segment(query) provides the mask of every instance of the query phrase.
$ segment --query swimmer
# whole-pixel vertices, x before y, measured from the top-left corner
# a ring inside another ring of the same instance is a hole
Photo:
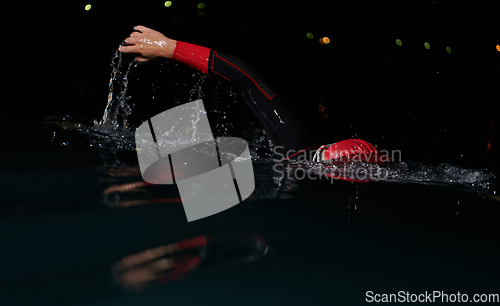
[[[239,90],[246,103],[269,134],[276,148],[280,147],[280,152],[288,152],[280,155],[285,160],[301,152],[319,147],[311,147],[309,143],[310,138],[306,135],[305,130],[298,119],[289,109],[282,99],[277,95],[252,66],[237,58],[209,48],[171,39],[159,32],[140,25],[135,27],[133,32],[125,40],[126,45],[120,47],[119,52],[135,54],[135,61],[146,62],[161,58],[171,59],[185,64],[202,72],[207,75],[228,81]],[[379,162],[381,156],[375,147],[368,142],[358,139],[349,139],[329,145],[323,145],[316,150],[313,160],[317,162],[355,158],[367,162]]]

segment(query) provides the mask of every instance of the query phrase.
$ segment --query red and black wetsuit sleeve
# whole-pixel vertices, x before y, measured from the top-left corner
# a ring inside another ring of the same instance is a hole
[[[299,121],[288,108],[283,101],[271,88],[257,72],[254,68],[240,59],[209,48],[178,41],[172,59],[176,60],[201,71],[206,74],[224,79],[228,81],[239,90],[246,103],[269,134],[275,146],[283,146],[283,151],[305,149],[307,145],[308,139]]]

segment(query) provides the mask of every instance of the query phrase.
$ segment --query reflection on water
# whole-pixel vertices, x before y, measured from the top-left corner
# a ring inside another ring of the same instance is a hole
[[[360,169],[367,172],[376,169],[369,164],[363,163],[338,165],[334,172],[330,172],[333,166],[319,163],[304,162],[284,164],[269,160],[254,161],[255,191],[248,199],[250,201],[260,199],[287,199],[293,197],[293,192],[299,188],[302,181],[318,181],[318,184],[336,184],[340,177],[359,178]],[[496,182],[494,174],[472,169],[466,169],[448,164],[441,164],[436,166],[410,162],[401,162],[386,166],[385,177],[368,180],[368,182],[384,182],[402,184],[434,185],[483,194],[496,200]],[[141,178],[138,166],[103,167],[103,177],[107,177],[113,182],[121,182],[120,178],[134,179],[134,181],[116,184],[111,183],[104,191],[102,199],[107,206],[116,207],[125,207],[137,205],[164,203],[182,203],[174,185],[156,185],[145,183]],[[358,192],[350,196],[353,201],[359,197]],[[327,177],[324,173],[334,173],[336,177]],[[352,208],[356,209],[355,201]]]
[[[177,188],[173,185],[155,185],[143,181],[138,166],[111,166],[111,167],[101,167],[101,180],[109,182],[108,187],[104,189],[101,198],[104,204],[110,207],[125,207],[148,204],[167,203],[182,203]],[[282,178],[279,173],[273,170],[273,166],[277,163],[267,160],[262,160],[254,162],[255,189],[253,193],[247,200],[250,201],[260,199],[280,199],[291,198],[291,191],[295,190],[298,186],[293,179]],[[120,183],[126,180],[126,183]]]
[[[126,290],[141,291],[155,284],[164,284],[183,279],[198,269],[220,270],[244,265],[260,259],[268,253],[268,245],[265,239],[255,234],[229,233],[221,233],[209,235],[203,235],[150,249],[125,257],[113,265],[113,279]]]

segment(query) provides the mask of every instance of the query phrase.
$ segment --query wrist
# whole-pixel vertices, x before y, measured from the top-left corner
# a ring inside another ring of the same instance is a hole
[[[167,39],[162,42],[165,42],[165,46],[162,46],[162,47],[161,57],[168,58],[166,59],[170,59],[172,58],[176,47],[177,41],[172,39]]]

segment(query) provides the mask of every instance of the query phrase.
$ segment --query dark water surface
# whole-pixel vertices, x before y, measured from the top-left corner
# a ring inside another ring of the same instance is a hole
[[[486,172],[444,165],[414,164],[405,174],[393,172],[391,181],[356,183],[297,175],[295,164],[288,167],[291,176],[278,174],[272,167],[277,163],[264,159],[255,159],[256,189],[252,197],[230,209],[210,217],[188,223],[176,190],[167,186],[145,186],[122,192],[105,192],[108,187],[142,181],[132,146],[126,132],[116,132],[112,140],[98,142],[101,132],[97,128],[63,127],[45,123],[17,123],[16,130],[19,136],[26,130],[41,143],[34,148],[23,147],[23,142],[1,152],[1,238],[0,297],[4,305],[74,305],[184,305],[188,304],[232,305],[319,304],[363,304],[367,292],[397,294],[400,290],[415,294],[437,290],[448,294],[467,293],[471,300],[474,293],[498,293],[498,281],[500,241],[499,204],[495,189],[496,179]],[[128,256],[201,235],[230,237],[205,255],[203,263],[179,279],[162,284],[156,279],[139,287],[124,285],[116,276],[115,264]],[[250,250],[243,246],[249,235],[257,237],[267,245],[257,258],[241,260]],[[66,133],[67,146],[50,141],[54,134]],[[101,148],[121,142],[122,149]],[[220,251],[229,248],[237,251]]]

